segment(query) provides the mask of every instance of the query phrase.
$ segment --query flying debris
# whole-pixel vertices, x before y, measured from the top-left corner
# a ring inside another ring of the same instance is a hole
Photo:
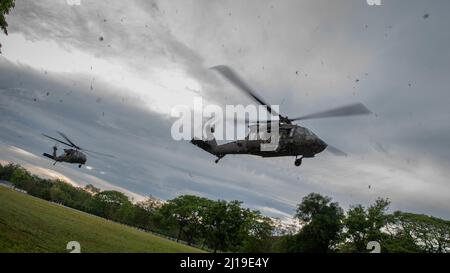
[[[53,166],[58,162],[65,162],[74,164],[78,164],[79,168],[86,163],[87,159],[86,155],[84,153],[92,155],[98,155],[112,158],[116,158],[111,155],[97,152],[81,148],[72,142],[66,135],[61,132],[57,133],[67,141],[58,140],[59,139],[43,134],[42,135],[48,138],[68,146],[72,148],[64,149],[64,153],[58,156],[57,153],[58,148],[56,143],[53,147],[53,152],[51,155],[47,153],[43,153],[42,155],[54,160]]]
[[[295,166],[300,166],[303,158],[312,158],[326,149],[328,151],[338,156],[346,156],[346,153],[326,143],[308,129],[292,123],[296,121],[325,118],[350,116],[371,114],[372,112],[361,103],[357,103],[294,118],[290,118],[277,113],[247,84],[230,68],[223,65],[210,68],[219,73],[232,84],[261,105],[265,106],[268,112],[278,117],[279,121],[263,121],[259,120],[253,121],[245,120],[245,123],[254,123],[249,128],[249,133],[244,140],[239,140],[221,145],[218,145],[215,139],[205,141],[198,139],[192,139],[191,143],[216,156],[216,163],[227,154],[248,154],[267,157],[295,156]],[[279,139],[277,148],[272,151],[265,151],[261,149],[261,145],[270,143],[270,138],[262,137],[263,132],[270,132],[273,122],[277,122],[279,131]],[[210,133],[214,133],[212,127]]]

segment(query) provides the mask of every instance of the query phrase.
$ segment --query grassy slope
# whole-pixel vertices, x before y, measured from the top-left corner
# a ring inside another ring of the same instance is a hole
[[[193,248],[116,223],[67,208],[24,194],[0,186],[0,252],[68,252],[65,247],[69,241],[78,241],[81,245],[81,252],[200,252],[201,250]]]

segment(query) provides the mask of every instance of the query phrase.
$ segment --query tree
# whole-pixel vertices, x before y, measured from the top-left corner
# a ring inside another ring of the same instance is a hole
[[[361,205],[351,206],[344,221],[344,225],[346,230],[343,236],[345,241],[343,248],[344,252],[367,252],[366,248],[369,241],[376,241],[380,242],[383,240],[384,236],[382,229],[387,223],[388,217],[386,212],[390,203],[388,199],[378,198],[373,205],[366,209]]]
[[[0,28],[7,36],[8,32],[7,29],[8,25],[5,18],[5,15],[9,14],[10,11],[14,8],[15,4],[15,0],[1,0],[0,3]],[[1,42],[0,44],[0,54],[1,52]]]
[[[261,253],[266,253],[271,251],[272,245],[272,236],[274,228],[273,222],[270,218],[262,216],[259,211],[254,211],[244,210],[244,224],[241,229],[242,231],[242,241],[241,246],[239,250],[240,252]]]
[[[339,234],[342,228],[342,220],[344,216],[343,211],[339,204],[331,201],[331,198],[316,193],[312,193],[302,199],[302,201],[297,208],[295,217],[298,218],[303,226],[299,233],[292,238],[287,244],[287,251],[292,252],[330,252],[334,251],[339,238]]]
[[[175,226],[178,231],[177,234],[177,242],[184,235],[188,244],[191,244],[201,231],[202,223],[204,212],[209,205],[210,200],[204,198],[191,195],[183,195],[169,201],[160,208],[159,212],[164,219],[163,223],[166,227]]]
[[[70,198],[70,197],[59,185],[55,184],[50,189],[50,197],[53,202],[61,203],[62,204],[67,205],[68,201]]]
[[[228,235],[228,229],[227,225],[230,225],[229,220],[228,209],[228,205],[226,201],[220,200],[212,203],[208,208],[203,219],[206,238],[206,242],[209,247],[213,249],[215,254],[218,250],[223,250],[227,249],[229,245]],[[238,220],[236,219],[230,219],[231,220]]]
[[[134,204],[133,209],[133,214],[132,225],[143,229],[150,230],[154,228],[152,217],[153,216],[152,212],[150,212]]]
[[[246,212],[241,209],[241,202],[235,201],[229,202],[222,200],[212,202],[210,206],[207,209],[203,221],[203,227],[205,231],[206,243],[215,253],[219,250],[225,251],[228,250],[233,250],[237,251],[242,243],[242,237],[245,232],[245,228],[241,227],[244,225]]]
[[[6,165],[1,167],[0,170],[0,179],[10,181],[11,176],[15,169],[20,168],[21,168],[20,166],[12,163],[10,163]]]
[[[91,203],[92,203],[92,195],[84,189],[79,187],[75,187],[68,183],[62,180],[55,180],[50,182],[51,186],[49,192],[50,200],[63,204],[66,206],[74,208],[79,210],[88,211]]]
[[[22,167],[14,165],[9,165],[12,166],[12,171],[9,178],[9,181],[14,184],[15,187],[29,191],[34,187],[33,179],[29,172],[28,171]]]
[[[93,213],[103,217],[125,223],[128,223],[131,218],[133,217],[132,212],[132,208],[133,206],[126,195],[120,192],[116,191],[102,191],[93,197],[91,205],[91,209]]]
[[[157,223],[167,223],[167,221],[162,221],[163,218],[161,214],[158,213],[158,209],[162,207],[164,203],[160,200],[151,196],[150,196],[145,199],[136,203],[134,206],[134,218],[133,222],[141,228],[149,230],[153,230],[157,227]],[[170,229],[168,225],[167,228],[169,229],[159,231],[170,235]]]
[[[241,208],[242,202],[236,200],[228,202],[223,200],[211,202],[206,211],[202,220],[205,238],[205,242],[215,253],[219,250],[223,251],[246,252],[260,252],[269,251],[271,247],[271,238],[273,229],[272,222],[269,218],[262,216],[259,211],[253,211],[249,209]]]
[[[222,228],[221,230],[225,232],[225,240],[223,243],[224,248],[220,248],[223,250],[227,250],[238,251],[245,238],[248,234],[248,229],[250,210],[241,208],[242,201],[234,200],[235,201],[225,202],[225,207],[226,209],[222,215],[225,218],[222,218],[223,222],[221,224]]]
[[[386,240],[385,244],[388,252],[417,252],[440,253],[450,253],[450,221],[445,220],[430,216],[396,211],[390,218],[386,228],[390,235],[389,239]]]

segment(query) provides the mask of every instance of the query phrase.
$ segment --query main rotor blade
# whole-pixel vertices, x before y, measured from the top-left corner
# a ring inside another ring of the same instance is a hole
[[[326,150],[331,153],[337,156],[343,156],[347,157],[347,154],[344,152],[335,147],[328,144],[327,143],[327,147]]]
[[[280,115],[280,119],[281,118],[280,114],[275,112],[268,104],[257,95],[255,91],[238,76],[236,72],[229,67],[224,65],[218,65],[220,66],[215,66],[210,68],[218,72],[225,78],[229,81],[236,87],[247,94],[248,95],[259,103],[267,108],[268,112],[274,115]]]
[[[102,153],[89,150],[81,149],[81,150],[85,152],[90,153],[97,155],[105,156],[106,157],[115,158],[115,156],[107,154]]]
[[[72,146],[78,149],[82,149],[79,147],[70,140],[66,135],[59,131],[57,131],[58,133],[59,134],[66,140],[71,144],[72,144]]]
[[[45,134],[41,134],[44,136],[51,139],[66,145],[70,147],[77,148],[71,144],[65,142],[58,139],[52,137]]]
[[[280,119],[275,117],[271,120],[265,120],[251,119],[248,117],[243,118],[245,119],[234,117],[225,117],[224,120],[224,122],[233,122],[233,124],[262,124],[279,123],[283,120]]]
[[[373,113],[363,104],[361,103],[355,103],[357,104],[353,104],[340,107],[325,111],[315,113],[291,119],[289,120],[292,121],[314,119],[333,117],[341,117],[345,116],[364,115]]]

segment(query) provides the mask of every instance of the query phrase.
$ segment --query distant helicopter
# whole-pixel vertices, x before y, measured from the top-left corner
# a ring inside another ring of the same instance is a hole
[[[308,129],[292,123],[294,121],[323,118],[361,115],[365,115],[373,113],[369,109],[361,103],[352,104],[295,118],[289,118],[280,114],[275,112],[269,105],[260,98],[252,88],[248,85],[230,68],[223,65],[211,67],[219,73],[236,87],[248,95],[257,102],[266,107],[268,112],[275,116],[279,116],[279,136],[278,147],[273,151],[261,151],[261,145],[271,141],[261,136],[261,132],[270,132],[271,122],[278,122],[276,121],[255,121],[253,125],[249,125],[249,133],[244,140],[239,140],[221,145],[217,145],[216,139],[208,140],[192,139],[191,143],[216,156],[215,164],[227,154],[248,154],[267,157],[295,156],[295,166],[301,166],[303,158],[312,158],[326,149],[330,152],[339,156],[346,156],[346,154],[338,149],[326,143]],[[211,133],[214,133],[214,127],[211,127]]]
[[[114,158],[114,156],[89,150],[83,149],[72,142],[64,133],[58,132],[67,142],[63,141],[47,135],[45,134],[41,134],[44,136],[51,139],[75,149],[64,149],[64,153],[58,156],[57,153],[57,148],[58,150],[56,143],[53,147],[53,154],[51,155],[47,153],[43,153],[43,155],[55,161],[53,164],[54,166],[58,162],[65,162],[75,164],[79,164],[78,166],[79,168],[86,163],[87,159],[86,155],[82,152],[89,153]]]

